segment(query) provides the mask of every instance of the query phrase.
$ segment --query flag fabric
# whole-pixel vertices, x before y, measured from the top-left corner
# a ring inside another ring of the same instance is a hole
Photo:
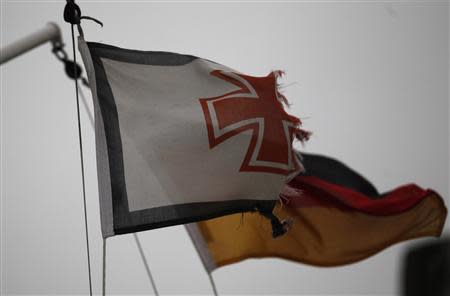
[[[275,71],[264,77],[248,76],[220,64],[192,56],[173,53],[129,50],[98,43],[86,42],[80,37],[79,47],[88,75],[94,102],[96,146],[102,232],[104,237],[203,220],[229,214],[256,210],[271,218],[275,236],[284,230],[271,212],[288,178],[302,170],[302,166],[293,152],[292,143],[294,137],[304,141],[309,134],[300,129],[300,120],[285,111],[286,98],[278,91],[277,81],[283,72]]]
[[[404,185],[380,195],[372,184],[356,172],[337,160],[317,155],[302,154],[302,162],[305,168],[305,173],[299,174],[285,186],[275,210],[276,215],[289,223],[290,229],[282,236],[273,240],[264,230],[270,227],[268,222],[253,214],[237,214],[186,225],[187,229],[208,272],[218,267],[252,258],[277,257],[297,262],[319,266],[335,266],[352,263],[369,257],[398,242],[419,237],[440,235],[445,221],[447,211],[442,199],[435,191],[423,189],[413,184]]]

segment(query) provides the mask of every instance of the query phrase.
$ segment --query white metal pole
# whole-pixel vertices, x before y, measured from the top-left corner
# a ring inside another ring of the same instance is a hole
[[[46,42],[51,41],[55,45],[62,45],[61,32],[59,26],[56,24],[52,22],[48,23],[41,29],[0,49],[0,65]]]

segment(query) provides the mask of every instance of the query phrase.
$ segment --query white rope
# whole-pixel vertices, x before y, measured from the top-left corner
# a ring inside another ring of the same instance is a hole
[[[105,296],[106,294],[106,238],[103,238],[103,253],[102,274],[102,295]]]
[[[144,253],[138,237],[136,233],[133,233],[134,238],[136,242],[139,252],[145,268],[151,284],[155,295],[158,296],[159,296],[159,294],[150,269]]]
[[[211,285],[213,292],[215,296],[218,296],[217,288],[214,280],[211,273],[209,272],[207,272]]]

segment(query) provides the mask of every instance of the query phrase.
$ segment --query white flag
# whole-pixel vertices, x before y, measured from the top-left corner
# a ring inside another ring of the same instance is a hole
[[[277,90],[277,79],[282,72],[273,72],[264,77],[254,77],[242,74],[222,65],[197,57],[166,52],[139,51],[123,49],[104,44],[85,42],[80,38],[79,46],[87,72],[94,100],[97,160],[103,237],[197,221],[234,213],[257,210],[270,216],[276,200],[288,177],[299,172],[302,168],[291,148],[294,136],[303,139],[309,135],[298,128],[301,120],[286,113],[283,106],[284,96]]]

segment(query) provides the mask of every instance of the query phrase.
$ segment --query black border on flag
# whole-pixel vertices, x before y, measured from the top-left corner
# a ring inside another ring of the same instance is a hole
[[[119,119],[114,98],[101,58],[105,58],[122,62],[163,66],[174,66],[187,64],[198,58],[194,56],[165,52],[129,50],[99,43],[87,42],[87,46],[91,56],[94,75],[89,75],[90,80],[95,78],[96,87],[94,97],[97,100],[103,122],[104,132],[106,139],[109,167],[109,176],[111,191],[113,234],[104,231],[104,221],[102,221],[102,228],[103,236],[106,237],[117,234],[123,234],[194,222],[205,220],[236,213],[253,211],[272,212],[278,197],[273,200],[239,199],[219,202],[205,202],[178,204],[135,211],[129,211],[123,159],[122,144],[119,125]],[[105,153],[97,148],[97,153]],[[99,184],[106,181],[99,179]],[[86,66],[88,72],[93,70]],[[100,197],[100,203],[105,201]],[[96,137],[99,136],[96,130]],[[101,215],[103,220],[105,216]]]

